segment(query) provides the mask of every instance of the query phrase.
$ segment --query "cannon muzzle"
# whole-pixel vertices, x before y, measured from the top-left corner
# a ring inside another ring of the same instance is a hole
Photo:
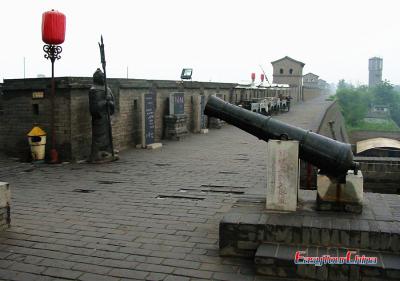
[[[224,101],[214,96],[210,96],[205,108],[204,113],[209,116],[218,118],[227,122],[265,141],[272,139],[286,139],[299,141],[299,158],[304,160],[321,169],[321,172],[334,177],[341,177],[346,175],[348,170],[358,170],[358,163],[353,160],[353,155],[350,144],[340,142],[313,132],[305,130],[257,113],[252,112]]]

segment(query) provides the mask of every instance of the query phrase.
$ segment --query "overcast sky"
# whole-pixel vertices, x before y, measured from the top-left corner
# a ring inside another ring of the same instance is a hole
[[[270,80],[272,69],[270,62],[287,55],[306,64],[303,73],[313,72],[329,82],[336,82],[341,78],[363,84],[368,83],[368,57],[379,56],[383,58],[383,78],[400,85],[400,1],[382,0],[378,1],[366,0],[274,0],[141,0],[136,1],[116,0],[109,1],[43,0],[39,1],[5,0],[1,3],[0,28],[0,79],[23,78],[25,56],[26,77],[35,77],[39,74],[51,75],[51,64],[43,56],[41,36],[41,16],[43,12],[53,9],[63,12],[67,19],[66,38],[60,60],[55,65],[56,76],[91,76],[100,64],[99,52],[97,43],[103,33],[105,43],[108,77],[126,78],[129,67],[129,78],[156,79],[179,79],[182,67],[193,67],[193,80],[237,82],[250,79],[250,72],[261,73],[259,65],[263,67]]]

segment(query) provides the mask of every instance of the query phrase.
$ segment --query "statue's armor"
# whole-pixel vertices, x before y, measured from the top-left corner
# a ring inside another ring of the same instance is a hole
[[[94,75],[94,83],[89,92],[89,105],[92,118],[92,132],[91,161],[94,162],[112,160],[112,146],[110,138],[110,122],[108,114],[112,115],[114,112],[114,97],[109,87],[107,90],[107,96],[105,93],[105,87],[100,78],[102,74],[99,68]]]

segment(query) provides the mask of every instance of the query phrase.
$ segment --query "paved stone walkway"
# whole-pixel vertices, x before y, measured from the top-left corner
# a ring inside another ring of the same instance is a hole
[[[298,104],[290,109],[290,112],[286,114],[282,114],[273,117],[282,121],[308,130],[312,130],[313,132],[317,132],[322,119],[325,113],[327,108],[332,104],[332,101],[327,101],[328,95],[323,95],[313,99],[309,101]]]
[[[221,218],[238,198],[263,193],[265,186],[265,159],[266,143],[232,126],[226,125],[222,130],[210,130],[208,135],[192,135],[180,142],[165,142],[161,150],[149,150],[133,149],[122,152],[120,161],[102,165],[84,164],[40,165],[22,164],[10,159],[1,159],[0,164],[0,180],[9,182],[12,189],[12,227],[0,234],[0,280],[7,280],[224,280],[274,280],[254,275],[253,261],[230,258],[221,258],[218,254],[218,226]],[[317,103],[310,102],[295,106],[291,112],[282,114],[278,118],[286,121],[301,122],[305,128],[315,120],[316,111],[321,111],[322,106],[310,106]]]

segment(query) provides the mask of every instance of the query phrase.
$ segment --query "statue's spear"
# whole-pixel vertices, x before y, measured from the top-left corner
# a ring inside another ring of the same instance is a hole
[[[104,74],[104,81],[106,98],[107,100],[108,89],[107,85],[106,66],[105,54],[104,47],[103,38],[101,34],[101,43],[102,44],[98,43],[99,44],[101,59],[102,66]],[[112,135],[112,127],[111,123],[110,110],[108,100],[106,103],[107,110],[107,114],[109,127],[109,138],[111,146],[112,152],[112,156],[114,159],[114,151]]]

